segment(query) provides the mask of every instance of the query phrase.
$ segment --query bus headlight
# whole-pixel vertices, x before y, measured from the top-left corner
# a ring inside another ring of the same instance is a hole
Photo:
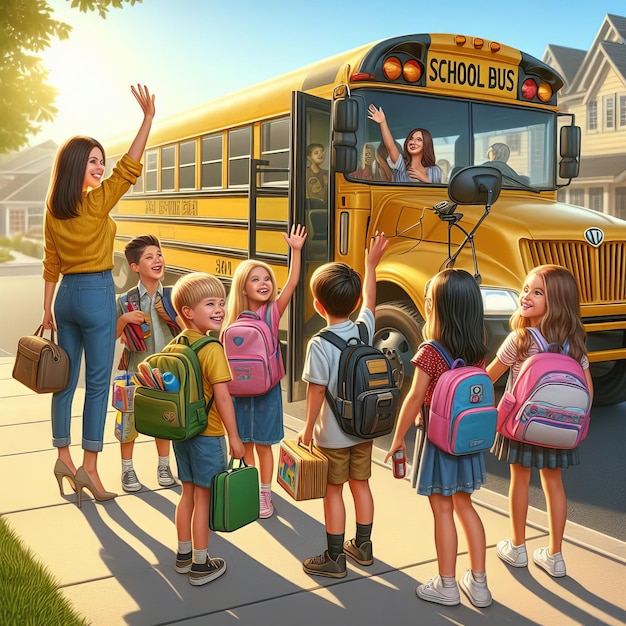
[[[480,288],[483,304],[485,316],[496,315],[510,315],[514,313],[519,306],[518,295],[516,291],[485,287]]]

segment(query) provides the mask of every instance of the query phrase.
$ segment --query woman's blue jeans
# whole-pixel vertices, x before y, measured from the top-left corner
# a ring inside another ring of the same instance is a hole
[[[57,447],[70,446],[71,407],[79,376],[83,351],[85,358],[85,380],[86,384],[82,430],[82,449],[99,452],[103,447],[103,439],[115,345],[115,330],[116,320],[114,283],[110,271],[94,273],[64,275],[55,298],[54,310],[59,344],[68,354],[70,366],[68,386],[61,392],[52,395],[52,423],[53,445]]]

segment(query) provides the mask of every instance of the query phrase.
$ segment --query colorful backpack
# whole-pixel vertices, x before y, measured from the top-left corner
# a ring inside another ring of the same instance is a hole
[[[272,324],[271,318],[273,304],[268,304],[265,309],[264,320],[253,311],[243,311],[232,324],[225,329],[222,339],[232,375],[232,380],[227,383],[231,395],[237,397],[261,396],[277,385],[285,374],[277,331],[278,323]]]
[[[341,428],[346,434],[364,439],[371,439],[388,434],[393,430],[399,410],[400,389],[396,386],[390,363],[382,352],[369,344],[367,328],[363,322],[357,323],[360,338],[350,338],[347,342],[327,328],[319,332],[318,336],[331,343],[341,351],[339,362],[337,384],[337,397],[334,397],[326,387],[326,399]]]
[[[454,455],[470,454],[491,448],[495,438],[497,418],[493,385],[485,370],[475,366],[466,366],[462,359],[453,360],[446,350],[437,341],[427,341],[424,345],[430,345],[438,351],[450,369],[444,372],[436,383],[431,402],[427,430],[427,438],[444,452]]]
[[[592,400],[580,362],[567,355],[568,343],[561,347],[563,353],[548,352],[550,345],[536,328],[527,327],[541,351],[524,360],[512,389],[505,392],[498,406],[498,431],[509,439],[539,446],[561,449],[574,449],[587,435]]]
[[[205,402],[202,374],[197,352],[210,342],[218,342],[216,338],[209,336],[202,337],[191,344],[185,335],[179,335],[163,348],[162,352],[152,355],[140,364],[137,373],[133,376],[136,383],[134,403],[135,428],[140,433],[163,439],[178,441],[187,440],[199,434],[207,427],[209,411],[213,401]],[[168,384],[162,381],[174,381],[174,384]],[[166,388],[174,389],[169,392]]]

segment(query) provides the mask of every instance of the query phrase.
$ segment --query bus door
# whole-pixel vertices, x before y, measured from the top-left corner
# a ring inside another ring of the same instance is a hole
[[[333,242],[331,221],[333,180],[330,174],[331,102],[299,91],[292,93],[292,105],[291,160],[289,188],[290,192],[290,222],[304,224],[307,231],[307,239],[302,252],[302,265],[300,279],[289,308],[288,346],[287,353],[288,402],[305,399],[306,387],[301,378],[307,343],[311,336],[324,326],[324,320],[314,311],[309,286],[310,279],[315,269],[332,258]]]

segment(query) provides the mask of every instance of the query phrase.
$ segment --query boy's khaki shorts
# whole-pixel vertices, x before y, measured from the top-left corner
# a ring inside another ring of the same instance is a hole
[[[354,480],[368,480],[371,476],[371,463],[372,457],[373,441],[370,440],[350,447],[340,448],[319,448],[329,460],[327,484],[342,484],[347,482],[350,478]]]

